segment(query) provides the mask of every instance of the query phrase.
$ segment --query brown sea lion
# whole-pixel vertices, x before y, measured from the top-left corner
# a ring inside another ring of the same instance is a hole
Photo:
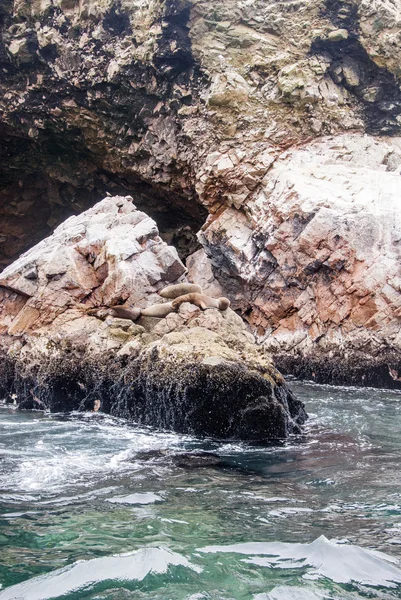
[[[136,307],[120,306],[114,306],[109,308],[109,314],[114,317],[124,319],[129,319],[135,321],[140,317],[141,313],[141,309]]]
[[[211,297],[204,294],[196,293],[188,293],[190,294],[183,295],[173,300],[172,305],[173,309],[177,310],[182,303],[188,302],[193,304],[197,306],[203,310],[214,308],[219,310],[224,311],[228,309],[230,305],[230,301],[226,298],[222,297],[217,299]]]
[[[167,303],[154,304],[142,310],[141,313],[144,316],[163,318],[169,314],[176,311],[176,308],[173,307],[171,302]]]
[[[179,284],[169,286],[162,289],[159,293],[160,296],[164,298],[173,299],[177,298],[185,294],[192,293],[202,293],[202,288],[198,285],[183,282]]]

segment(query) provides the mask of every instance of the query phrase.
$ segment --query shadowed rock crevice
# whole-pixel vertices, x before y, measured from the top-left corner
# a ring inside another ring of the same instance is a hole
[[[158,41],[158,52],[153,61],[158,71],[162,73],[170,80],[195,65],[195,61],[192,52],[188,23],[190,16],[190,3],[179,0],[168,0],[165,4],[165,8],[164,19],[162,25],[162,34]]]
[[[117,1],[111,7],[107,12],[103,20],[103,25],[105,29],[116,35],[128,34],[132,33],[129,16],[123,11],[121,6],[121,2]]]
[[[118,65],[106,48],[108,43],[112,46],[120,39],[131,36],[131,45],[135,46],[129,13],[123,11],[121,4],[113,4],[102,17],[104,43],[92,37],[84,49],[79,48],[78,41],[94,28],[92,22],[74,21],[60,9],[55,7],[41,13],[40,26],[54,33],[49,38],[36,40],[36,34],[22,13],[12,18],[4,6],[0,15],[8,48],[0,52],[6,62],[0,82],[0,116],[2,141],[0,175],[0,219],[4,219],[0,244],[0,268],[8,264],[20,254],[47,235],[68,216],[81,213],[107,194],[133,194],[138,200],[138,206],[156,219],[162,236],[176,245],[182,259],[197,249],[196,233],[205,221],[208,212],[199,203],[188,158],[179,158],[184,136],[177,112],[183,107],[190,108],[198,94],[202,77],[192,55],[188,29],[189,7],[171,1],[164,6],[160,25],[162,33],[158,37],[152,64],[127,59]]]
[[[318,39],[313,42],[311,52],[315,54],[327,57],[330,61],[328,72],[335,84],[345,87],[347,91],[354,95],[361,104],[361,115],[365,122],[366,131],[371,134],[382,135],[394,135],[399,133],[401,109],[401,93],[399,84],[394,75],[385,69],[377,66],[368,54],[358,39],[353,35],[346,39],[339,41],[331,41],[327,39]]]
[[[373,59],[368,53],[362,42],[359,8],[360,3],[353,0],[326,0],[322,15],[330,20],[333,25],[339,29],[330,33],[328,38],[323,39],[319,37],[312,42],[311,53],[322,56],[330,61],[328,72],[335,84],[343,87],[355,97],[361,103],[361,115],[365,123],[365,128],[368,133],[379,135],[395,135],[399,133],[401,108],[401,93],[399,84],[393,73],[375,63]]]
[[[348,30],[357,30],[359,24],[358,19],[358,3],[354,0],[326,0],[325,7],[322,11],[322,15],[328,17],[334,25],[340,28],[344,28]]]

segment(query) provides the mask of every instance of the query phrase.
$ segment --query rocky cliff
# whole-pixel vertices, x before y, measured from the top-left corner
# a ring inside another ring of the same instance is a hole
[[[191,0],[136,1],[94,0],[8,0],[0,7],[0,130],[2,138],[0,175],[1,261],[4,266],[45,236],[70,215],[82,212],[108,193],[134,194],[137,206],[157,221],[162,238],[177,247],[181,258],[187,259],[191,275],[229,296],[236,311],[246,318],[283,368],[318,380],[399,386],[401,376],[399,230],[398,192],[401,160],[400,9],[392,0],[330,0],[266,2]]]
[[[185,268],[174,249],[161,240],[155,222],[133,205],[131,196],[105,199],[80,215],[69,219],[55,230],[54,234],[24,254],[3,272],[0,279],[0,397],[15,401],[20,408],[48,408],[54,412],[77,410],[101,411],[141,423],[175,431],[224,439],[244,439],[264,442],[285,438],[289,433],[298,432],[306,417],[302,403],[296,400],[275,368],[267,351],[257,346],[240,317],[230,309],[221,311],[216,308],[203,310],[193,303],[185,302],[170,312],[171,303],[158,294],[171,282],[185,282]],[[153,306],[166,309],[164,317],[149,316],[146,310]],[[117,306],[131,306],[129,315],[119,313]]]

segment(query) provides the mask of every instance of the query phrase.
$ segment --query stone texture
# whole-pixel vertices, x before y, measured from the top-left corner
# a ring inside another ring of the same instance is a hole
[[[20,0],[0,6],[0,219],[0,265],[6,265],[26,249],[45,237],[69,215],[80,213],[108,193],[134,195],[137,206],[157,221],[161,237],[176,247],[195,278],[211,290],[230,296],[264,341],[309,375],[317,372],[311,358],[333,355],[344,381],[352,378],[359,359],[365,370],[382,356],[379,380],[362,371],[356,380],[398,386],[399,358],[398,285],[396,228],[401,114],[400,69],[400,10],[396,3],[388,0],[298,0],[294,2],[184,0],[145,2]],[[174,261],[141,253],[138,261],[156,261],[147,273],[150,287],[157,285],[160,265],[175,277]],[[30,303],[15,324],[15,332],[28,330],[36,319]],[[19,294],[28,294],[37,285],[35,272],[28,267]],[[110,296],[129,276],[122,270],[102,291]],[[60,311],[71,294],[64,291],[59,300]],[[65,273],[47,273],[54,282]],[[202,248],[194,235],[200,228]],[[71,271],[72,286],[80,285]]]
[[[232,301],[234,309],[240,310],[258,333],[260,341],[270,350],[280,355],[278,364],[317,379],[325,361],[324,376],[330,379],[330,370],[337,372],[332,379],[345,381],[356,377],[358,383],[375,383],[375,377],[384,384],[397,386],[401,363],[401,266],[401,206],[399,200],[401,192],[400,166],[401,142],[398,138],[383,140],[349,134],[321,140],[283,153],[263,180],[263,187],[247,205],[248,215],[229,207],[200,234],[218,281]]]
[[[141,308],[160,299],[156,291],[169,282],[177,281],[184,273],[185,268],[179,259],[175,249],[166,245],[160,238],[155,222],[145,214],[137,210],[130,197],[116,197],[105,199],[78,217],[72,217],[58,227],[50,238],[46,239],[20,257],[17,261],[3,271],[0,277],[2,303],[11,295],[17,294],[25,303],[23,308],[13,320],[9,330],[13,334],[45,330],[57,319],[68,326],[70,313],[76,318],[80,309],[83,315],[85,310],[98,306],[109,306],[126,302]],[[8,325],[10,317],[7,313],[2,320],[1,325]]]
[[[0,12],[0,131],[2,138],[0,177],[0,213],[2,220],[0,264],[8,264],[24,250],[45,237],[69,215],[81,212],[109,193],[134,193],[138,206],[157,220],[163,239],[176,245],[182,257],[196,249],[195,233],[210,212],[214,213],[222,204],[245,208],[249,194],[257,188],[279,150],[318,136],[354,130],[393,134],[399,132],[401,108],[399,85],[399,8],[387,0],[326,2],[322,0],[293,2],[182,0],[155,2],[102,0],[75,2],[3,2]]]
[[[112,317],[104,308],[123,301],[140,308],[167,301],[156,292],[171,283],[183,281],[185,269],[175,250],[160,239],[156,225],[148,216],[135,208],[130,197],[110,197],[58,227],[52,236],[31,249],[3,271],[0,282],[1,327],[0,356],[0,394],[16,400],[21,408],[49,408],[53,411],[92,410],[97,409],[145,424],[187,433],[225,438],[265,441],[286,437],[290,432],[298,432],[306,417],[302,404],[294,398],[264,348],[257,346],[240,317],[230,310],[224,312],[214,309],[203,311],[188,302],[164,318],[140,317],[138,321]]]

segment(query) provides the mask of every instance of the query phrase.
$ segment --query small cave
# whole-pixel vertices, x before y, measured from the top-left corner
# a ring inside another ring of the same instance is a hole
[[[24,179],[12,180],[2,185],[0,172],[0,271],[16,259],[24,252],[52,233],[54,229],[69,217],[80,213],[89,208],[109,194],[114,195],[131,195],[136,206],[156,221],[163,240],[176,247],[179,255],[183,261],[200,247],[196,234],[206,219],[208,213],[203,207],[179,192],[167,192],[135,178],[113,174],[100,170],[92,173],[89,187],[75,186],[68,182],[51,179],[47,173],[42,171],[28,174]]]
[[[114,195],[131,195],[136,206],[156,221],[162,238],[175,247],[183,260],[200,247],[196,235],[209,214],[199,203],[191,181],[191,174],[186,175],[177,160],[175,145],[183,139],[178,112],[181,107],[194,103],[203,76],[192,54],[188,23],[190,14],[189,5],[178,0],[166,0],[160,21],[161,31],[152,63],[134,61],[120,70],[110,83],[106,78],[93,81],[84,77],[86,71],[77,69],[88,51],[100,71],[107,68],[111,55],[94,36],[86,48],[78,48],[68,18],[61,27],[55,20],[62,12],[58,6],[44,11],[41,26],[54,27],[65,39],[66,52],[62,54],[51,44],[44,49],[34,47],[36,34],[28,42],[28,55],[25,61],[18,61],[10,55],[2,41],[2,29],[8,31],[13,21],[12,0],[5,0],[0,9],[0,95],[10,90],[15,94],[4,107],[0,122],[0,271],[25,251],[46,237],[69,216],[81,213],[109,194]],[[124,4],[117,0],[103,17],[102,23],[109,40],[125,36],[133,42],[129,13],[123,10]],[[70,71],[83,78],[79,86],[71,84]],[[12,39],[7,32],[7,44]]]
[[[331,41],[327,39],[318,39],[313,42],[311,49],[311,54],[324,55],[330,59],[330,67],[328,72],[335,83],[342,86],[357,98],[361,106],[361,114],[364,119],[367,133],[375,135],[399,135],[401,122],[400,118],[401,112],[401,92],[399,84],[392,73],[376,65],[355,35],[350,35],[348,39],[340,41]]]
[[[33,141],[1,127],[0,132],[3,141],[0,152],[0,270],[15,260],[25,251],[52,233],[55,228],[70,216],[82,213],[107,195],[131,195],[138,209],[142,210],[156,221],[162,238],[168,243],[175,246],[182,260],[200,247],[196,234],[205,221],[208,213],[188,190],[172,189],[144,181],[131,173],[111,173],[96,165],[95,157],[88,154],[81,148],[71,148],[69,153],[55,140],[47,145],[47,154]]]

